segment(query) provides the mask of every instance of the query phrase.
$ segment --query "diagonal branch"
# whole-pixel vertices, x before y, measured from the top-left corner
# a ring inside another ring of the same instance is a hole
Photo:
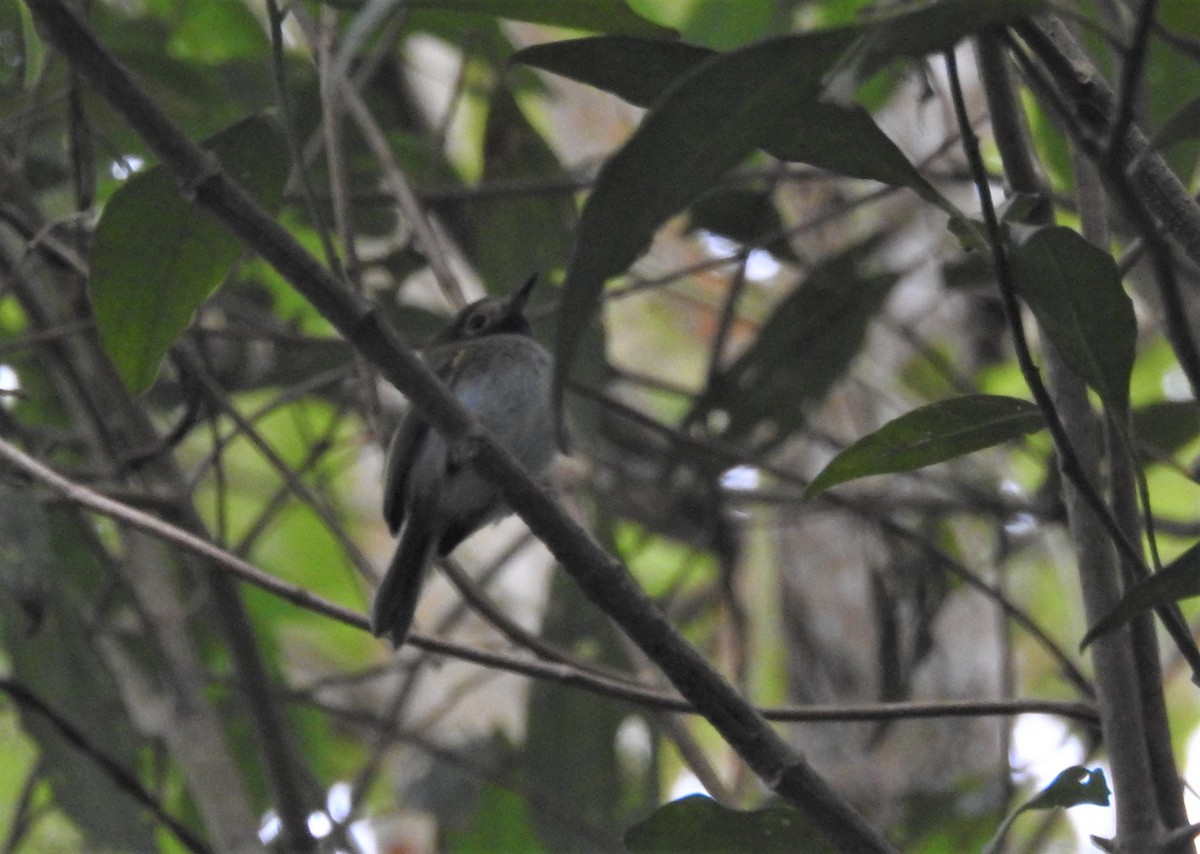
[[[463,447],[480,473],[496,484],[506,501],[546,543],[590,599],[612,617],[696,706],[756,773],[778,795],[798,807],[844,851],[891,852],[891,846],[840,796],[697,651],[680,636],[619,561],[608,555],[525,474],[517,462],[480,428],[412,350],[400,344],[370,304],[343,289],[324,267],[220,169],[219,164],[176,127],[61,0],[25,0],[46,38],[69,58],[73,66],[134,127],[191,196],[270,263],[403,392],[448,442]]]

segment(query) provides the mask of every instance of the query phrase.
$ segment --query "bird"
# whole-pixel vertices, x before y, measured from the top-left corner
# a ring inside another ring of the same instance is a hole
[[[383,516],[392,533],[400,535],[394,553],[373,601],[370,630],[377,637],[388,637],[396,649],[406,642],[427,570],[434,557],[448,555],[474,531],[511,513],[494,485],[463,461],[455,459],[455,452],[415,409],[410,409],[393,435],[388,452],[383,499]],[[535,339],[524,309],[537,278],[533,276],[507,298],[485,297],[466,306],[422,349],[422,358],[465,408],[507,449],[534,478],[547,470],[556,453],[556,421],[552,409],[552,357]]]

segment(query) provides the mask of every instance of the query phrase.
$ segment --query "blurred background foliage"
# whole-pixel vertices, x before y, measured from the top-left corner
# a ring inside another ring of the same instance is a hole
[[[687,198],[596,294],[578,288],[578,247],[627,243],[656,205],[654,164],[635,160],[608,221],[579,228],[587,199],[647,111],[665,112],[677,77],[715,51],[738,51],[782,35],[851,24],[888,11],[864,0],[631,0],[580,4],[212,0],[89,2],[87,23],[192,139],[220,139],[287,228],[419,346],[453,308],[394,193],[389,170],[400,169],[434,224],[443,254],[468,296],[505,292],[540,272],[532,313],[547,344],[566,323],[571,357],[565,401],[572,445],[553,476],[562,500],[630,569],[690,639],[757,704],[841,706],[923,700],[1091,699],[1090,661],[1075,650],[1086,628],[1049,440],[1043,433],[915,473],[865,479],[805,502],[803,489],[837,451],[906,411],[959,394],[988,393],[1026,398],[987,263],[947,229],[948,212],[977,209],[940,61],[887,53],[852,91],[886,136],[824,141],[818,154],[840,162],[893,143],[916,170],[887,185],[753,152],[684,188]],[[513,519],[479,534],[453,557],[509,618],[567,657],[539,679],[505,671],[501,661],[545,655],[493,630],[439,577],[421,602],[416,628],[499,656],[482,664],[409,646],[397,654],[365,633],[250,587],[240,593],[268,684],[250,697],[198,565],[0,467],[0,614],[5,678],[35,693],[199,837],[220,848],[177,728],[179,667],[187,670],[226,750],[257,834],[279,841],[279,781],[264,754],[260,703],[276,707],[310,831],[328,851],[620,851],[623,832],[666,801],[703,788],[728,806],[764,807],[764,789],[703,721],[578,686],[599,668],[656,684],[657,675]],[[0,18],[0,435],[77,481],[197,531],[276,576],[361,612],[392,546],[379,514],[382,449],[405,404],[262,259],[194,241],[198,222],[127,196],[123,221],[104,219],[136,181],[171,186],[142,141],[40,38],[24,3],[3,3]],[[853,719],[781,725],[822,774],[905,852],[979,850],[1012,808],[1064,767],[1103,757],[1088,715]],[[0,705],[0,819],[6,851],[181,850],[187,847],[27,703]],[[1196,540],[1198,419],[1169,344],[1144,265],[1129,264],[1124,281],[1138,311],[1137,357],[1129,390],[1165,561]],[[1183,183],[1196,190],[1199,19],[1190,0],[1160,1],[1137,115]],[[1031,97],[1026,103],[1036,156],[1053,185],[1058,223],[1079,222],[1062,132]],[[1077,833],[1060,813],[1018,821],[1008,850],[1075,851]],[[1172,649],[1165,666],[1176,753],[1185,758],[1198,706]],[[1110,45],[1097,35],[1126,6],[1079,3],[1092,58],[1111,75]],[[527,49],[598,33],[618,37],[554,61]],[[680,130],[703,148],[733,132],[726,114]],[[89,322],[94,315],[143,320],[98,347]],[[373,128],[321,81],[340,73],[350,81]],[[995,174],[981,94],[968,72],[967,99]],[[1134,236],[1118,219],[1112,250],[1119,257]],[[395,165],[381,161],[370,134],[380,134]],[[784,115],[788,133],[801,133],[806,116]]]

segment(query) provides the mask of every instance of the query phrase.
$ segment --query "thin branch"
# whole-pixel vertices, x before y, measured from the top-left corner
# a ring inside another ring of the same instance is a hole
[[[1091,622],[1116,604],[1122,592],[1118,556],[1101,534],[1101,528],[1129,565],[1145,568],[1140,552],[1131,560],[1129,537],[1093,485],[1101,480],[1100,447],[1096,431],[1097,421],[1082,381],[1071,373],[1053,347],[1048,347],[1045,360],[1055,408],[1044,411],[1059,453],[1059,468],[1067,477],[1062,489],[1077,560],[1085,614]],[[1152,793],[1148,795],[1150,766],[1145,754],[1147,745],[1142,703],[1131,703],[1125,693],[1140,684],[1137,662],[1128,632],[1105,637],[1103,646],[1093,647],[1102,730],[1113,767],[1113,780],[1117,795],[1117,827],[1123,845],[1139,850],[1156,823]],[[1021,124],[1021,116],[1001,54],[992,43],[982,53],[990,109],[1005,141],[1001,156],[1007,170],[1012,169],[1016,189],[1046,198],[1043,182],[1035,173],[1027,145],[1017,143],[1013,128]],[[997,275],[1014,337],[1023,333],[1010,312],[1019,311],[999,229],[980,165],[977,139],[963,138],[976,180],[985,214]],[[956,112],[963,119],[965,107],[953,57],[946,55]],[[1018,341],[1018,357],[1028,384],[1031,377],[1041,382],[1031,364],[1019,354],[1027,345]],[[1044,205],[1034,214],[1037,223],[1053,222],[1051,210]],[[1032,389],[1040,407],[1047,389]]]
[[[1065,94],[1067,100],[1043,85],[1037,93],[1068,123],[1068,130],[1092,151],[1099,151],[1098,140],[1103,139],[1112,115],[1113,95],[1089,57],[1062,23],[1050,15],[1017,24],[1014,29]],[[1148,139],[1135,122],[1131,122],[1120,146],[1119,164],[1123,170],[1129,170],[1139,198],[1143,198],[1168,235],[1175,239],[1194,262],[1200,263],[1200,206],[1159,154],[1151,150]],[[1020,60],[1025,58],[1025,52],[1018,48],[1015,55]],[[1035,73],[1030,82],[1038,82],[1040,74]]]
[[[957,67],[953,54],[947,51],[945,58],[950,74],[956,112],[962,125],[963,144],[973,170],[976,174],[978,195],[991,247],[997,283],[1013,338],[1014,349],[1022,375],[1046,421],[1060,459],[1063,473],[1071,482],[1097,517],[1123,558],[1145,573],[1149,571],[1142,556],[1117,523],[1096,488],[1087,478],[1077,455],[1070,442],[1053,400],[1041,378],[1030,351],[1006,249],[998,218],[991,197],[977,138],[967,119],[966,110],[957,76]]]
[[[845,497],[831,492],[822,496],[822,501],[871,520],[890,535],[914,544],[941,570],[955,577],[997,604],[1004,615],[1020,627],[1053,658],[1065,678],[1087,697],[1094,697],[1094,688],[1072,659],[1027,612],[1003,594],[999,588],[991,584],[957,560],[944,549],[901,524],[892,517],[878,512],[878,502]],[[692,456],[710,457],[723,463],[726,468],[738,465],[751,465],[778,480],[793,485],[802,493],[808,482],[787,469],[761,459],[747,459],[743,448],[727,445],[713,438],[700,439],[684,435],[629,406],[573,381],[569,387],[570,391],[603,404],[616,413],[662,435],[675,445],[684,448]]]
[[[244,415],[229,400],[224,391],[211,376],[196,354],[185,351],[183,355],[188,368],[201,384],[204,393],[218,410],[234,423],[236,432],[248,441],[286,484],[291,493],[300,498],[324,524],[329,533],[335,538],[360,574],[367,578],[373,577],[370,563],[357,546],[347,535],[335,513],[322,498],[302,481],[299,473],[287,463],[255,427],[251,418]]]
[[[352,287],[361,292],[362,266],[358,257],[352,209],[349,199],[349,169],[344,145],[343,114],[342,104],[330,77],[333,44],[337,31],[337,11],[328,6],[321,6],[315,28],[306,33],[315,55],[315,60],[320,82],[319,89],[321,116],[320,125],[329,177],[328,182],[335,227],[345,261],[343,278]]]
[[[210,560],[240,580],[305,609],[363,631],[370,631],[367,617],[279,579],[192,533],[114,500],[67,479],[0,438],[0,457],[77,505],[143,531]],[[894,720],[909,717],[963,717],[1039,713],[1057,715],[1095,724],[1098,720],[1094,708],[1088,703],[1028,699],[987,701],[932,701],[765,708],[760,711],[767,719],[783,722],[809,721],[818,722]],[[413,634],[413,644],[431,652],[540,679],[545,679],[667,711],[701,713],[690,701],[600,671],[589,665],[586,672],[573,663],[546,662],[475,648],[444,639]]]
[[[337,253],[322,211],[316,201],[316,192],[311,180],[297,134],[297,130],[289,96],[284,65],[283,23],[287,13],[279,7],[278,0],[267,0],[267,8],[271,46],[272,76],[284,129],[285,136],[292,162],[292,173],[300,187],[300,192],[307,214],[312,221],[321,244],[326,263],[339,278],[343,278],[340,258]]]
[[[1064,124],[1071,137],[1098,165],[1110,190],[1139,233],[1153,269],[1170,342],[1195,398],[1200,403],[1200,347],[1196,342],[1178,283],[1167,234],[1177,240],[1193,262],[1200,263],[1200,207],[1157,153],[1153,152],[1145,135],[1130,121],[1123,136],[1114,141],[1111,155],[1100,145],[1112,110],[1113,96],[1088,58],[1061,22],[1049,18],[1039,26],[1028,25],[1019,31],[1066,97],[1029,65],[1025,66],[1039,97],[1046,101]],[[1017,59],[1024,59],[1024,52],[1017,50]]]
[[[0,439],[0,457],[79,506],[120,522],[210,560],[220,568],[242,580],[294,604],[354,626],[368,628],[366,617],[320,598],[297,586],[280,580],[203,538],[152,515],[110,498],[63,476],[5,440]]]
[[[1116,106],[1109,131],[1107,143],[1104,147],[1104,159],[1111,159],[1115,162],[1120,155],[1121,144],[1133,120],[1135,103],[1137,99],[1146,58],[1148,44],[1157,6],[1157,0],[1143,0],[1137,15],[1129,44],[1124,46],[1119,83],[1116,98]]]
[[[346,46],[341,51],[322,77],[322,88],[344,100],[340,105],[350,112],[369,147],[382,168],[385,182],[410,224],[440,288],[452,305],[460,306],[466,302],[461,287],[449,264],[449,259],[443,244],[421,204],[407,177],[396,161],[390,145],[365,106],[358,91],[343,74],[348,66]],[[313,44],[317,38],[316,25],[303,6],[297,4],[292,7],[293,16]]]

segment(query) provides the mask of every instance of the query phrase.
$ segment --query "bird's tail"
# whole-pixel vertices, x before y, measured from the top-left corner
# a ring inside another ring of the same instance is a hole
[[[410,629],[429,562],[432,558],[437,539],[427,522],[416,514],[410,514],[403,527],[396,550],[374,600],[371,617],[371,630],[376,637],[389,637],[396,649],[403,645]]]

